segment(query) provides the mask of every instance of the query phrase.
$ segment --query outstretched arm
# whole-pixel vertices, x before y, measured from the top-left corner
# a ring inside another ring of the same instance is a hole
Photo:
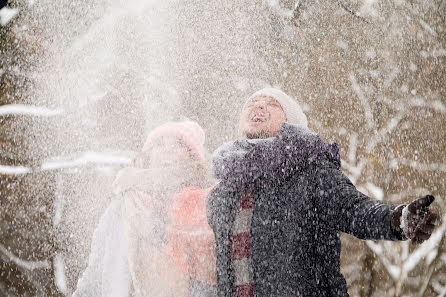
[[[94,232],[91,244],[91,250],[88,261],[87,267],[78,281],[76,290],[72,296],[77,297],[110,296],[116,296],[123,297],[128,296],[131,284],[130,273],[128,270],[127,260],[121,215],[121,210],[119,201],[114,201],[106,210],[99,222],[98,226]]]
[[[404,238],[401,232],[392,227],[392,215],[396,207],[387,204],[381,201],[373,200],[357,190],[351,182],[340,170],[327,167],[317,169],[316,180],[316,191],[315,195],[322,213],[324,221],[325,219],[328,226],[331,226],[337,230],[353,235],[361,239],[366,239],[379,240],[383,239],[388,240],[403,240]]]
[[[361,239],[371,239],[404,240],[411,239],[412,243],[421,243],[430,237],[438,220],[438,215],[429,209],[429,205],[434,201],[434,197],[429,195],[416,200],[408,205],[392,206],[380,201],[373,200],[357,190],[348,178],[339,170],[332,168],[324,168],[318,169],[317,180],[317,190],[316,194],[326,220],[337,230],[351,234]]]

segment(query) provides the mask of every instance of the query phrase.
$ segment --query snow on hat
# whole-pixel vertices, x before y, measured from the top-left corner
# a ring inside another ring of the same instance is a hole
[[[249,101],[257,97],[269,97],[273,98],[278,101],[282,108],[287,118],[287,122],[300,125],[307,127],[308,125],[308,121],[299,104],[292,98],[279,89],[273,88],[265,88],[256,92],[248,98],[244,105],[242,110],[245,108]]]
[[[148,150],[153,143],[160,137],[172,136],[180,140],[189,147],[198,160],[205,160],[204,144],[205,140],[205,135],[203,130],[196,122],[190,121],[183,122],[168,122],[156,128],[149,134],[147,139],[144,145],[142,150],[144,151]]]

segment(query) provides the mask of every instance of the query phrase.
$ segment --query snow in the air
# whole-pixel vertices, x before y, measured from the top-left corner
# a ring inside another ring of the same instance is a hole
[[[6,26],[18,13],[18,9],[3,7],[4,8],[0,9],[0,25],[2,26]]]

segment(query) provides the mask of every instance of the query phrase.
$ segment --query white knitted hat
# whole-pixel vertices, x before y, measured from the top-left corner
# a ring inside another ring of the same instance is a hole
[[[307,127],[308,125],[308,121],[299,104],[292,98],[279,89],[271,88],[265,88],[256,92],[247,99],[244,105],[242,110],[244,110],[249,101],[256,97],[269,97],[273,98],[278,101],[282,108],[287,118],[287,122],[300,125]]]

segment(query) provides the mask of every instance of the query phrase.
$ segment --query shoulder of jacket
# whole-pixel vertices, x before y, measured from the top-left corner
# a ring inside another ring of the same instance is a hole
[[[237,195],[237,192],[229,186],[222,182],[221,182],[219,183],[213,187],[209,194],[207,199],[207,203],[208,207],[210,207],[222,204],[227,204],[234,199],[231,198]]]
[[[228,190],[227,186],[222,180],[214,185],[210,191],[210,195],[214,195],[229,191]]]
[[[314,162],[313,162],[308,166],[308,170],[311,172],[327,172],[329,171],[342,172],[336,165],[331,162],[327,160],[319,160]]]

